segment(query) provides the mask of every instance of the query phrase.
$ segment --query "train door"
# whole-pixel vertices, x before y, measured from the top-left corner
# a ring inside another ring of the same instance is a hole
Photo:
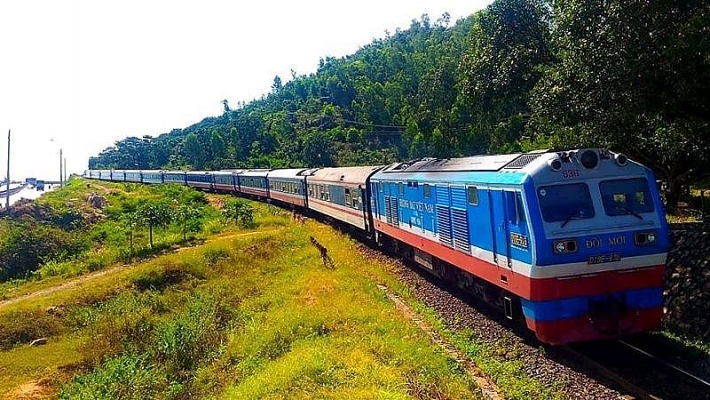
[[[381,214],[380,209],[380,198],[379,198],[382,182],[371,182],[370,207],[374,218],[379,218],[380,214]]]
[[[509,271],[512,266],[510,242],[509,240],[510,234],[510,211],[508,206],[510,201],[515,201],[515,192],[489,188],[488,192],[493,244],[494,262],[499,266],[502,280],[509,275]]]

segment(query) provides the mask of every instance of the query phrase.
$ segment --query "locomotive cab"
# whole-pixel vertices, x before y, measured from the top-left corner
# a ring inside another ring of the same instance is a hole
[[[554,343],[609,338],[659,328],[662,311],[662,289],[663,273],[669,242],[665,218],[653,175],[648,169],[622,155],[596,149],[584,149],[575,151],[545,154],[547,159],[530,171],[532,181],[527,193],[531,209],[539,211],[532,214],[537,246],[535,262],[531,269],[531,297],[522,301],[527,323],[544,341]]]

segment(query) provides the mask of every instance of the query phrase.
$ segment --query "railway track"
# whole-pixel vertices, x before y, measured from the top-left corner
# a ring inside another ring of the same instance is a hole
[[[710,400],[710,383],[706,378],[700,377],[676,365],[628,340],[618,340],[601,343],[589,343],[565,346],[560,349],[567,353],[585,366],[598,373],[618,386],[626,399],[666,399],[687,399]]]

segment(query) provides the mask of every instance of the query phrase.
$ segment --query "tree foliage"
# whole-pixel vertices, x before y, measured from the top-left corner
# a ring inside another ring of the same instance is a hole
[[[275,76],[269,93],[253,101],[231,107],[223,100],[223,115],[207,118],[194,125],[154,137],[131,137],[121,141],[90,160],[90,168],[188,168],[201,169],[378,164],[425,156],[446,157],[528,150],[552,145],[557,147],[598,146],[625,152],[650,166],[665,183],[672,204],[682,187],[705,177],[710,169],[710,5],[703,1],[644,0],[592,2],[580,0],[496,0],[487,8],[452,24],[447,13],[433,21],[428,15],[412,21],[408,29],[389,33],[343,58],[323,57],[315,73],[300,76],[293,70],[289,81]]]
[[[236,223],[245,228],[252,227],[254,223],[253,212],[253,208],[247,200],[237,198],[233,199],[230,199],[224,206],[222,210],[224,216],[229,219],[233,220]]]
[[[579,146],[602,145],[626,152],[652,167],[657,176],[665,181],[669,204],[677,202],[681,187],[710,175],[710,5],[703,1],[656,1],[644,0],[596,2],[566,0],[555,3],[552,32],[558,61],[548,69],[534,92],[537,128],[539,132],[557,134],[559,143]]]
[[[149,200],[139,205],[136,214],[137,221],[144,226],[148,226],[149,230],[149,239],[150,247],[153,248],[153,232],[154,228],[167,226],[172,221],[172,214],[169,204],[164,200]]]

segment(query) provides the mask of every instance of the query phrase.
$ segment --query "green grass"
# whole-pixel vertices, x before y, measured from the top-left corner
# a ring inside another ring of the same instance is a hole
[[[394,307],[377,285],[382,283],[399,295],[497,382],[508,398],[555,398],[555,392],[526,377],[522,366],[513,360],[515,348],[504,353],[481,345],[466,332],[449,332],[433,311],[416,301],[392,272],[391,266],[365,258],[351,239],[314,221],[301,226],[292,220],[289,212],[254,202],[256,228],[229,230],[205,237],[202,245],[166,252],[58,292],[21,301],[0,309],[0,323],[6,328],[0,358],[0,397],[9,395],[21,384],[40,379],[50,395],[62,398],[386,398],[481,398],[481,394],[472,377],[433,343],[428,335]],[[46,280],[27,283],[24,289],[67,281],[70,267],[59,264],[48,266]],[[335,266],[323,266],[318,250],[310,244],[310,235],[326,246]],[[28,347],[28,339],[37,336],[49,337],[48,346]],[[55,354],[34,364],[31,354],[40,354],[46,349]],[[117,193],[127,196],[142,190],[139,185]],[[47,314],[46,308],[61,305],[61,313]]]

